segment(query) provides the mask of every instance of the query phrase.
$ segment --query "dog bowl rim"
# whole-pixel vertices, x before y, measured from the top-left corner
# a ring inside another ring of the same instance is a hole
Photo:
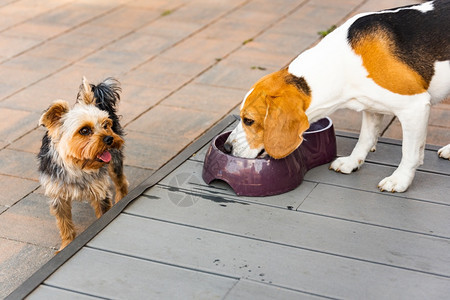
[[[311,124],[318,122],[324,119],[325,119],[329,122],[327,126],[321,129],[310,131],[306,131],[302,134],[311,134],[321,132],[329,129],[333,124],[332,119],[327,116],[323,118],[321,118],[319,119],[314,122],[310,123]]]
[[[211,144],[214,151],[217,151],[223,155],[227,156],[233,159],[251,162],[252,161],[260,161],[262,162],[275,161],[287,159],[290,157],[293,152],[299,149],[299,147],[295,149],[292,153],[287,156],[280,159],[276,159],[269,156],[267,156],[263,158],[246,158],[234,156],[219,149],[216,145],[216,143],[217,139],[227,134],[229,135],[232,131],[233,130],[228,130],[230,131],[226,131],[219,134],[213,139]],[[312,124],[321,120],[325,119],[328,121],[328,125],[323,128],[311,131],[306,131],[302,134],[314,134],[325,131],[332,127],[333,123],[331,119],[327,116],[325,117],[320,119],[316,121],[311,123]]]

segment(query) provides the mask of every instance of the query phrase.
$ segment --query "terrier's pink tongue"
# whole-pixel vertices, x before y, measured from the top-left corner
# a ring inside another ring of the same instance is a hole
[[[108,161],[109,163],[111,159],[111,155],[110,152],[106,151],[101,154],[97,156],[98,158],[104,162],[108,163]]]

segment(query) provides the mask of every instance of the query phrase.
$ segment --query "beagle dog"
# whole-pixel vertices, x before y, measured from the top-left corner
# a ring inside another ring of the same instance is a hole
[[[358,14],[333,31],[314,47],[302,53],[285,68],[261,78],[245,96],[240,109],[241,121],[227,139],[225,147],[234,156],[253,158],[264,152],[276,159],[286,157],[302,143],[302,135],[311,123],[341,108],[349,108],[363,113],[361,132],[357,143],[350,156],[337,158],[329,168],[342,173],[350,173],[361,167],[369,151],[374,151],[381,129],[380,123],[384,114],[395,115],[401,123],[403,138],[401,162],[392,175],[380,181],[378,186],[381,191],[404,192],[409,187],[414,177],[416,168],[423,163],[424,150],[430,106],[447,98],[450,94],[450,0],[436,0],[418,4],[376,12]],[[450,160],[450,144],[438,150],[439,156]]]

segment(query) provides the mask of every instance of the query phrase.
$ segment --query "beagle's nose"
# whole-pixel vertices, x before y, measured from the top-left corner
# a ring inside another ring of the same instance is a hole
[[[114,139],[112,136],[106,136],[103,138],[103,142],[109,146],[113,143]]]
[[[227,142],[224,144],[224,148],[227,153],[231,153],[232,149],[232,147],[231,143]]]

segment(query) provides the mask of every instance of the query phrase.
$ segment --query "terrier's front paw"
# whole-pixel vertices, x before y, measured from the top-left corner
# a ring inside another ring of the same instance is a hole
[[[394,174],[381,180],[379,184],[378,183],[378,188],[382,191],[386,191],[394,193],[395,192],[403,192],[407,190],[410,185],[412,181],[412,177],[403,175],[395,174],[394,172]]]
[[[338,172],[348,174],[359,169],[359,167],[363,164],[363,160],[361,160],[355,159],[350,156],[346,157],[341,157],[332,162],[329,169]]]
[[[61,252],[70,242],[66,243],[63,242],[60,247],[57,251],[55,251],[54,255],[55,255]]]
[[[438,153],[439,157],[446,159],[450,159],[450,144],[448,145],[443,147],[438,150]]]

